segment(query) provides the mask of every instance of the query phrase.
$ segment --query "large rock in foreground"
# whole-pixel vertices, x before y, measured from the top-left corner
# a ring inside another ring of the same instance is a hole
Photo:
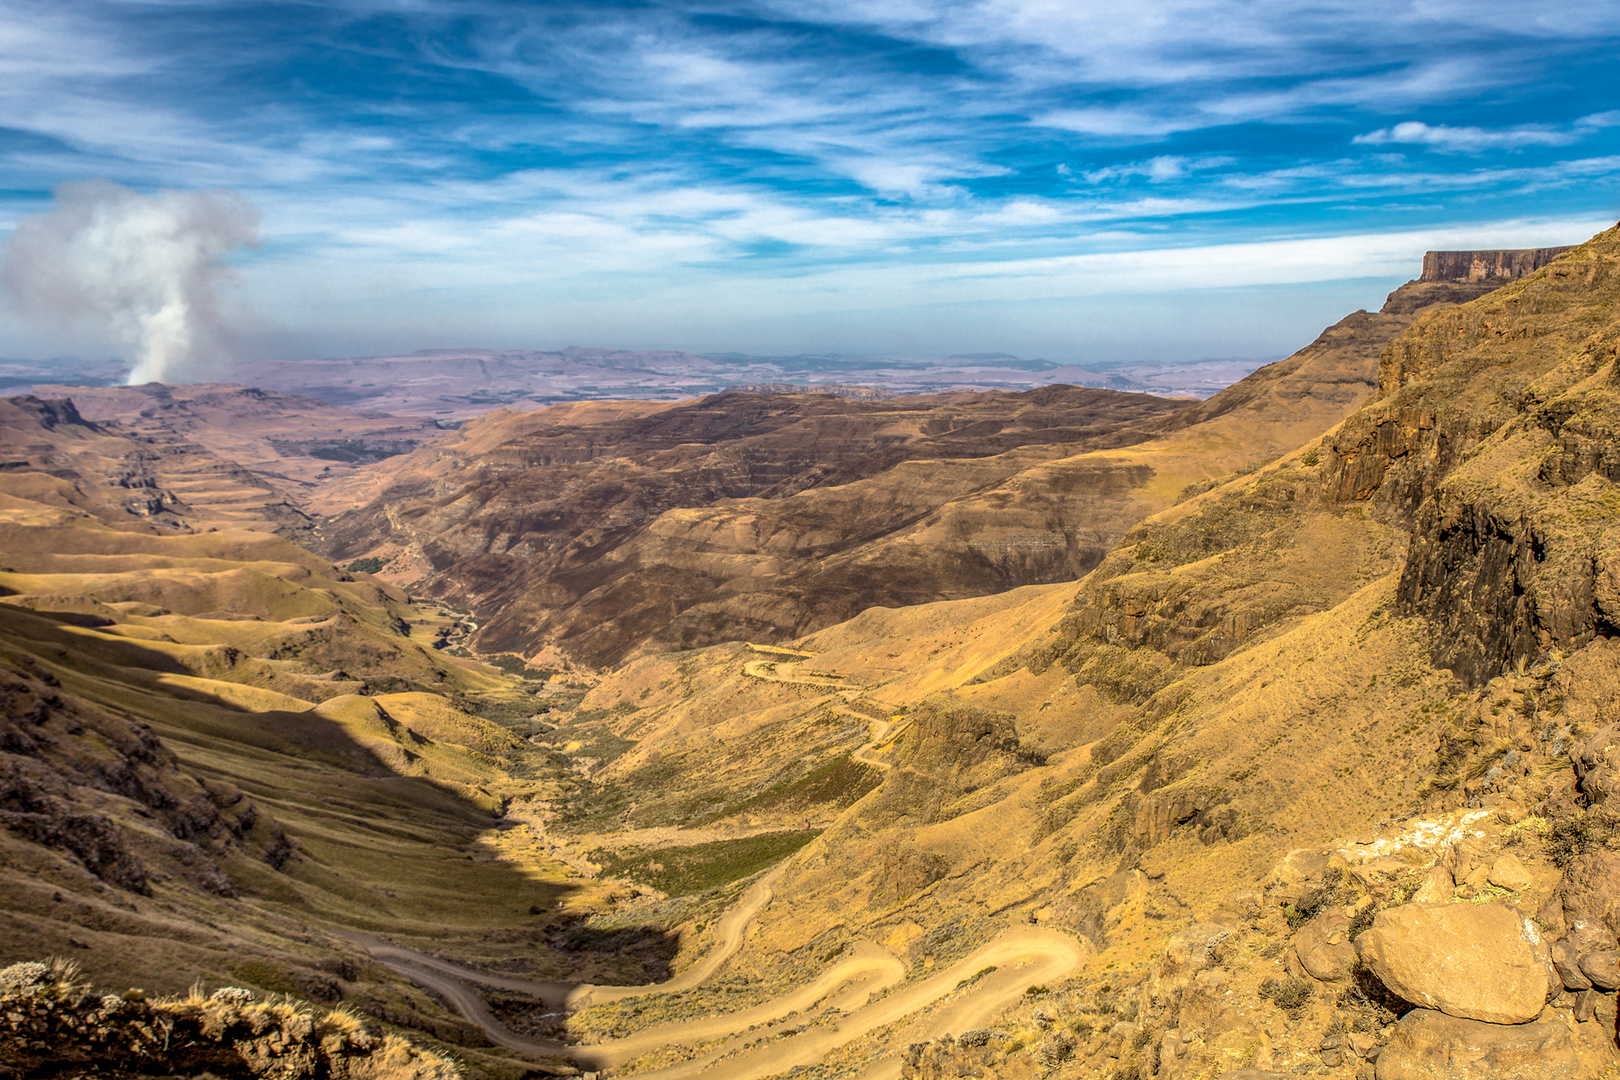
[[[1403,1017],[1377,1061],[1376,1080],[1572,1080],[1581,1074],[1575,1038],[1568,1027],[1554,1015],[1531,1024],[1499,1025],[1454,1017],[1420,1008]]]
[[[1501,904],[1406,904],[1380,912],[1372,925],[1356,942],[1361,961],[1394,993],[1416,1005],[1458,1017],[1498,1024],[1522,1024],[1539,1016],[1552,989],[1549,949],[1533,925],[1513,909]]]

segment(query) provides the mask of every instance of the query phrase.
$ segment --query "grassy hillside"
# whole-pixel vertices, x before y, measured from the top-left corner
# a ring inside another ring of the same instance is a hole
[[[1203,1034],[1177,1075],[1210,1076],[1252,1060],[1315,1067],[1317,1042],[1342,1036],[1365,1000],[1298,973],[1301,998],[1280,1001],[1281,967],[1323,906],[1302,906],[1311,887],[1367,914],[1402,900],[1439,857],[1459,897],[1537,912],[1557,893],[1570,852],[1600,849],[1612,813],[1571,767],[1571,749],[1609,720],[1618,681],[1612,578],[1620,526],[1614,463],[1620,231],[1608,231],[1525,280],[1460,307],[1427,312],[1382,352],[1375,400],[1272,463],[1187,495],[1135,527],[1085,581],[968,601],[873,612],[794,642],[815,682],[776,685],[766,706],[741,654],[724,648],[640,661],[605,680],[584,704],[613,709],[612,730],[641,740],[606,771],[626,783],[656,766],[663,798],[633,811],[644,828],[689,821],[683,801],[740,808],[709,827],[743,826],[776,761],[806,772],[863,741],[867,725],[844,711],[855,696],[906,722],[897,740],[875,751],[882,781],[847,812],[823,802],[824,833],[792,859],[780,887],[794,902],[767,909],[735,971],[766,983],[799,979],[810,957],[861,940],[878,942],[920,973],[1023,921],[1069,928],[1099,950],[1084,977],[1053,992],[1086,1029],[1044,1066],[1016,1046],[984,1061],[1082,1076],[1151,1071],[1184,998],[1167,945],[1215,919],[1241,948],[1220,963],[1243,1008]],[[1458,840],[1416,842],[1410,821],[1476,820],[1466,856]],[[1488,883],[1482,866],[1509,851],[1528,869],[1517,891]],[[924,1029],[915,1019],[834,1056],[847,1064]],[[1127,1021],[1146,1034],[1133,1046],[1106,1046],[1107,1027]],[[1009,1020],[1046,1041],[1033,1004]],[[832,717],[843,717],[842,740],[811,750]],[[979,1062],[947,1047],[939,1063]],[[1333,1058],[1354,1076],[1358,1057]]]

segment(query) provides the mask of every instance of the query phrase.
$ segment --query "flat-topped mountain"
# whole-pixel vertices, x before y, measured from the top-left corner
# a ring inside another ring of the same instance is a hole
[[[1498,284],[1524,277],[1546,265],[1571,248],[1567,245],[1551,248],[1466,251],[1431,251],[1424,254],[1420,282],[1452,281],[1482,282],[1489,281]]]

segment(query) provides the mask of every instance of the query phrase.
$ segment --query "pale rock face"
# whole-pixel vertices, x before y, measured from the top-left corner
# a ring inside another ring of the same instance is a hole
[[[1553,1015],[1533,1023],[1502,1025],[1449,1016],[1429,1009],[1415,1009],[1402,1018],[1377,1061],[1376,1080],[1572,1080],[1581,1074],[1574,1035],[1566,1025]]]
[[[1450,871],[1443,866],[1437,865],[1429,870],[1423,882],[1412,897],[1412,902],[1423,904],[1439,904],[1448,903],[1453,899],[1455,887]]]
[[[1504,854],[1491,865],[1488,876],[1489,883],[1515,892],[1524,892],[1533,886],[1533,878],[1520,860],[1512,854]]]
[[[1391,991],[1414,1004],[1454,1016],[1497,1024],[1521,1024],[1537,1018],[1549,997],[1551,964],[1549,948],[1530,922],[1506,905],[1433,905],[1407,904],[1382,911],[1356,944],[1361,959]]]

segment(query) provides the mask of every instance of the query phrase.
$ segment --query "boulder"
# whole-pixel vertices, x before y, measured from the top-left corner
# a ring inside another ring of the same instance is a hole
[[[1199,922],[1172,937],[1166,946],[1147,988],[1150,999],[1157,1003],[1169,1003],[1183,993],[1195,975],[1215,965],[1217,948],[1235,934],[1233,928],[1217,923]]]
[[[1137,1024],[1127,1021],[1117,1022],[1110,1030],[1105,1045],[1107,1054],[1111,1057],[1118,1058],[1129,1048],[1137,1031]]]
[[[1318,915],[1302,928],[1294,937],[1294,947],[1299,967],[1310,977],[1323,983],[1336,983],[1348,980],[1357,955],[1355,947],[1349,938],[1349,919],[1340,913]]]
[[[1321,850],[1307,849],[1295,849],[1287,854],[1273,867],[1264,884],[1267,891],[1272,893],[1278,902],[1290,902],[1303,896],[1327,873],[1330,863],[1329,855]]]
[[[1559,890],[1565,923],[1573,928],[1580,923],[1601,925],[1608,935],[1607,949],[1614,947],[1615,935],[1620,932],[1620,852],[1602,849],[1584,853],[1572,859],[1565,869]]]
[[[1564,988],[1571,991],[1582,991],[1590,989],[1593,985],[1590,979],[1580,969],[1578,949],[1567,940],[1559,940],[1550,946],[1551,957],[1556,971]]]
[[[1554,973],[1548,948],[1533,925],[1516,911],[1502,904],[1466,904],[1432,905],[1408,904],[1383,910],[1355,944],[1362,961],[1390,991],[1413,1004],[1459,1017],[1500,1024],[1521,1024],[1539,1016],[1551,992]]]
[[[1376,1061],[1376,1080],[1573,1080],[1581,1074],[1575,1039],[1568,1026],[1551,1013],[1529,1024],[1501,1025],[1451,1016],[1428,1009],[1415,1009],[1401,1019]]]
[[[1614,995],[1593,989],[1581,992],[1575,995],[1576,999],[1572,1011],[1574,1017],[1578,1022],[1585,1023],[1597,1020],[1602,1012],[1613,1012]]]
[[[1611,724],[1602,728],[1573,748],[1569,753],[1578,778],[1579,788],[1592,806],[1607,802],[1620,785],[1620,774],[1615,767],[1620,760],[1620,725]]]
[[[1454,897],[1455,884],[1449,870],[1441,865],[1436,865],[1429,870],[1420,886],[1411,898],[1413,903],[1434,904],[1449,903]]]
[[[1593,986],[1608,991],[1620,990],[1620,951],[1610,950],[1586,953],[1580,957],[1579,964],[1581,972],[1590,980]]]
[[[1518,858],[1511,854],[1505,854],[1493,862],[1486,877],[1489,883],[1514,892],[1525,892],[1533,886],[1533,879],[1528,870]]]

